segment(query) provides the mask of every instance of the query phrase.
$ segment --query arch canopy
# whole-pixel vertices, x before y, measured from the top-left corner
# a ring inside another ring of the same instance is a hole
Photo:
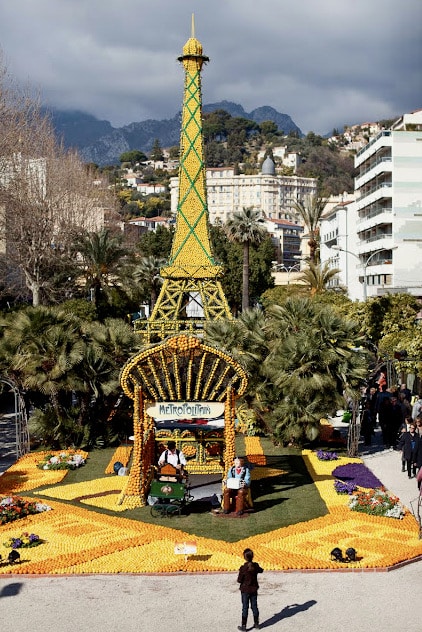
[[[136,388],[141,388],[145,399],[152,401],[224,401],[229,387],[237,397],[245,392],[247,384],[247,374],[240,364],[227,354],[204,343],[198,337],[181,334],[170,338],[135,355],[124,365],[121,375],[121,385],[126,395],[134,400]]]

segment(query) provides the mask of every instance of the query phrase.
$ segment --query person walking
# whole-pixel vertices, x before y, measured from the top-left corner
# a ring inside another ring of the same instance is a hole
[[[249,547],[243,551],[245,563],[240,567],[237,580],[240,585],[242,608],[242,621],[240,626],[238,626],[238,630],[245,631],[247,622],[249,606],[250,604],[254,619],[254,629],[260,629],[259,620],[259,612],[257,602],[257,595],[259,586],[257,578],[258,574],[264,571],[257,562],[253,562],[254,553]]]
[[[397,439],[398,443],[400,443],[400,441],[405,432],[409,432],[410,426],[412,424],[414,425],[411,417],[406,417],[405,420],[401,426],[399,430],[398,438]],[[406,460],[404,455],[404,451],[402,450],[401,456],[402,468],[402,472],[406,472]],[[416,434],[418,434],[417,432],[416,430]]]
[[[422,395],[417,395],[414,400],[412,408],[412,417],[414,420],[418,416],[422,414]]]
[[[418,459],[419,443],[419,437],[415,431],[415,424],[412,422],[409,427],[409,431],[404,432],[398,443],[398,449],[403,450],[403,456],[406,462],[408,475],[409,479],[416,476]]]
[[[364,409],[362,413],[361,428],[361,434],[364,438],[364,442],[365,446],[371,445],[371,439],[374,434],[374,430],[375,426],[373,418],[371,413],[370,402],[366,401],[364,405]]]

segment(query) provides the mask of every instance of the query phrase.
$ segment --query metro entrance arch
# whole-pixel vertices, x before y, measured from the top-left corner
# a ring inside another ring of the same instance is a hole
[[[227,354],[204,343],[198,337],[181,334],[170,338],[136,355],[124,365],[121,376],[121,382],[124,393],[134,401],[134,441],[133,460],[128,482],[119,502],[129,507],[144,506],[154,474],[157,455],[166,445],[170,439],[175,440],[177,448],[183,451],[188,460],[189,473],[221,473],[224,478],[235,457],[235,398],[243,394],[247,385],[247,377],[243,368]]]

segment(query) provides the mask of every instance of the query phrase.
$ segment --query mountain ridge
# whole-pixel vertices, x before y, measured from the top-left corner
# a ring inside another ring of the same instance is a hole
[[[160,120],[150,119],[139,122],[134,122],[118,128],[113,127],[108,120],[98,120],[95,116],[79,110],[62,110],[50,108],[45,110],[50,117],[57,136],[62,140],[66,148],[72,148],[77,149],[83,160],[88,163],[92,162],[102,166],[114,164],[119,164],[119,156],[124,152],[137,149],[149,154],[153,146],[154,142],[157,138],[163,148],[178,145],[180,140],[181,114],[180,110],[173,118]],[[303,136],[302,132],[289,115],[281,113],[270,106],[260,106],[247,114],[242,105],[224,100],[219,102],[203,105],[203,113],[209,113],[219,109],[227,111],[231,116],[244,118],[260,123],[269,120],[273,121],[284,134],[294,131]]]

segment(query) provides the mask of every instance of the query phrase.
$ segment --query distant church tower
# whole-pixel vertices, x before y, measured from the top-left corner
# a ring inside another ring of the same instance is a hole
[[[194,19],[192,15],[192,34],[183,48],[183,55],[177,59],[184,65],[185,76],[180,148],[179,183],[179,192],[175,231],[170,258],[166,266],[161,269],[160,274],[164,280],[161,291],[150,317],[146,323],[138,322],[140,327],[146,327],[146,335],[148,342],[153,342],[182,331],[194,333],[203,328],[204,321],[224,318],[228,319],[232,318],[219,278],[222,274],[222,268],[214,260],[210,243],[202,126],[201,72],[203,64],[209,60],[203,53],[202,45],[194,36]]]

